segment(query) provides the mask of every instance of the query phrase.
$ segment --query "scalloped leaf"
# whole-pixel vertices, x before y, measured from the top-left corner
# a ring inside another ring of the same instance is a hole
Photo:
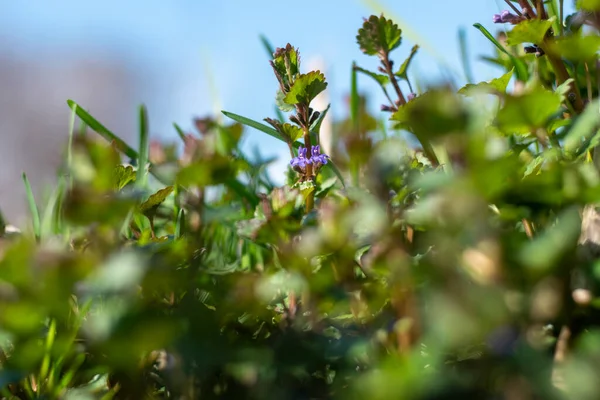
[[[140,211],[145,214],[152,213],[160,206],[173,191],[173,186],[169,186],[160,190],[153,194],[144,202],[140,206]]]
[[[283,112],[290,112],[294,110],[295,109],[294,105],[289,104],[285,102],[285,95],[279,88],[277,91],[275,102],[277,107]]]
[[[278,74],[287,79],[291,75],[292,77],[299,73],[300,67],[300,58],[298,50],[292,46],[288,43],[284,48],[277,48],[273,56],[273,64],[274,68]]]
[[[542,20],[536,19],[524,21],[515,26],[512,30],[507,33],[507,44],[511,46],[523,43],[527,43],[540,44],[543,40],[546,34],[553,24],[555,18],[554,17],[548,20]]]
[[[114,184],[114,188],[118,191],[125,187],[127,184],[136,180],[136,171],[130,166],[119,165],[115,167],[114,175],[115,179]]]
[[[498,78],[492,79],[491,81],[476,83],[478,84],[468,84],[461,88],[457,93],[465,95],[470,95],[476,93],[494,93],[492,94],[506,93],[506,89],[510,80],[513,76],[514,68],[510,70],[510,71]]]
[[[405,80],[409,79],[408,78],[407,74],[409,65],[419,49],[419,45],[414,45],[411,50],[410,54],[407,58],[402,64],[397,72],[395,72],[395,75]]]
[[[552,115],[556,113],[561,105],[561,98],[560,94],[538,87],[532,91],[519,96],[507,96],[503,108],[498,112],[497,119],[497,123],[501,130],[512,133],[527,133],[536,128],[543,127]]]
[[[380,17],[373,15],[363,23],[363,25],[359,30],[356,38],[362,52],[368,55],[385,54],[398,47],[401,43],[401,38],[402,30],[391,20],[385,18],[382,14]]]
[[[285,98],[284,101],[289,104],[300,104],[300,103],[308,105],[316,96],[326,89],[327,85],[324,75],[320,71],[312,71],[306,74],[301,74],[297,77]]]

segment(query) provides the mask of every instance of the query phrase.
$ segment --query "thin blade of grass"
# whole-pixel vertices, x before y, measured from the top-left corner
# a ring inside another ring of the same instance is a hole
[[[509,57],[515,68],[516,75],[517,79],[523,81],[527,81],[528,77],[528,73],[527,68],[523,61],[516,58],[503,47],[494,37],[490,32],[479,23],[475,23],[473,26],[477,29],[501,51]]]
[[[186,136],[184,131],[182,129],[178,124],[174,123],[173,125],[179,137],[184,141],[186,140]]]
[[[468,83],[473,83],[474,79],[469,59],[468,48],[467,44],[466,31],[462,26],[459,31],[459,39],[461,60],[465,77]]]
[[[261,123],[245,117],[229,112],[225,111],[221,111],[224,115],[234,120],[235,121],[258,130],[271,136],[285,143],[286,143],[285,139],[274,129],[268,126]],[[293,145],[295,148],[299,148],[303,144],[297,140]]]
[[[139,109],[139,153],[137,174],[136,179],[136,183],[141,187],[145,187],[147,180],[148,147],[148,119],[146,107],[142,104]]]
[[[65,181],[63,177],[59,181],[57,186],[52,193],[45,207],[42,218],[40,231],[42,239],[54,234],[58,233],[58,226],[60,218],[60,203],[65,191]]]
[[[177,219],[175,230],[175,237],[178,238],[182,237],[185,227],[184,228],[185,222],[185,213],[184,209],[180,209],[178,214]]]
[[[75,108],[77,116],[89,126],[93,130],[110,142],[114,142],[119,150],[132,159],[138,159],[139,156],[136,151],[116,135],[104,126],[87,112],[73,100],[67,100],[69,107],[73,109],[74,105],[78,106]]]
[[[268,58],[271,59],[273,58],[273,55],[275,51],[274,48],[266,37],[265,35],[261,34],[259,37],[264,48],[268,55]]]
[[[359,132],[359,102],[360,100],[358,92],[357,75],[358,72],[356,68],[356,64],[353,63],[351,74],[351,82],[350,105],[350,116],[353,129],[353,134],[358,136]],[[351,169],[352,183],[355,187],[359,185],[359,166],[356,161],[351,161]]]
[[[37,240],[39,240],[41,236],[41,228],[39,211],[37,206],[35,200],[31,186],[26,174],[23,171],[22,177],[25,187],[26,192],[27,200],[32,221],[33,228],[34,234]]]

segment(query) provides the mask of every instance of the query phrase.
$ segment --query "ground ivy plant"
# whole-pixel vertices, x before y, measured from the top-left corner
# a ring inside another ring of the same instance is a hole
[[[321,127],[329,109],[315,110],[312,101],[328,87],[323,73],[301,69],[299,50],[290,44],[275,49],[263,38],[274,77],[275,113],[258,122],[229,111],[193,120],[193,132],[174,126],[178,143],[165,143],[150,139],[147,111],[140,106],[138,144],[131,146],[70,99],[71,123],[68,144],[53,193],[42,201],[34,197],[27,176],[23,175],[32,222],[22,233],[0,218],[0,397],[7,399],[193,399],[216,398],[279,399],[443,399],[458,398],[597,399],[600,392],[596,377],[600,362],[600,238],[600,173],[598,168],[600,1],[578,0],[576,12],[566,16],[563,0],[505,0],[506,9],[473,25],[471,35],[485,35],[495,53],[481,59],[498,67],[498,78],[483,82],[473,81],[470,63],[464,62],[466,80],[419,87],[412,85],[419,44],[405,44],[400,26],[382,14],[357,21],[356,46],[364,53],[351,67],[346,116],[332,121],[332,148],[321,148]],[[241,151],[239,144],[244,134],[267,134],[281,141],[290,150],[285,185],[275,186],[268,171],[273,160]],[[375,114],[359,86],[362,78],[376,81],[386,101]],[[462,59],[467,60],[466,32],[461,35]]]

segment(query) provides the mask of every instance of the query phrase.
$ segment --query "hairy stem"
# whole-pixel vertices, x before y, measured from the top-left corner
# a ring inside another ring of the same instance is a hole
[[[398,96],[400,104],[401,105],[405,104],[406,102],[405,98],[400,88],[396,78],[392,70],[392,66],[389,57],[389,53],[386,52],[382,60],[382,63],[394,88]]]

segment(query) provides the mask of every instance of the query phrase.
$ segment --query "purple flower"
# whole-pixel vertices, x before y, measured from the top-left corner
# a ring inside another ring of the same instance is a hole
[[[312,146],[311,151],[311,159],[314,164],[327,164],[329,156],[325,154],[321,154],[320,151],[320,145],[315,145],[317,146]]]
[[[291,166],[295,168],[300,168],[298,169],[304,170],[308,164],[312,164],[312,162],[311,158],[306,158],[307,150],[308,149],[304,147],[300,147],[298,151],[298,156],[293,158],[290,162]]]
[[[409,93],[407,96],[407,101],[410,101],[417,97],[416,93]]]
[[[521,19],[519,16],[512,14],[507,10],[503,10],[500,14],[494,14],[493,18],[493,22],[496,23],[511,23],[519,21]]]

